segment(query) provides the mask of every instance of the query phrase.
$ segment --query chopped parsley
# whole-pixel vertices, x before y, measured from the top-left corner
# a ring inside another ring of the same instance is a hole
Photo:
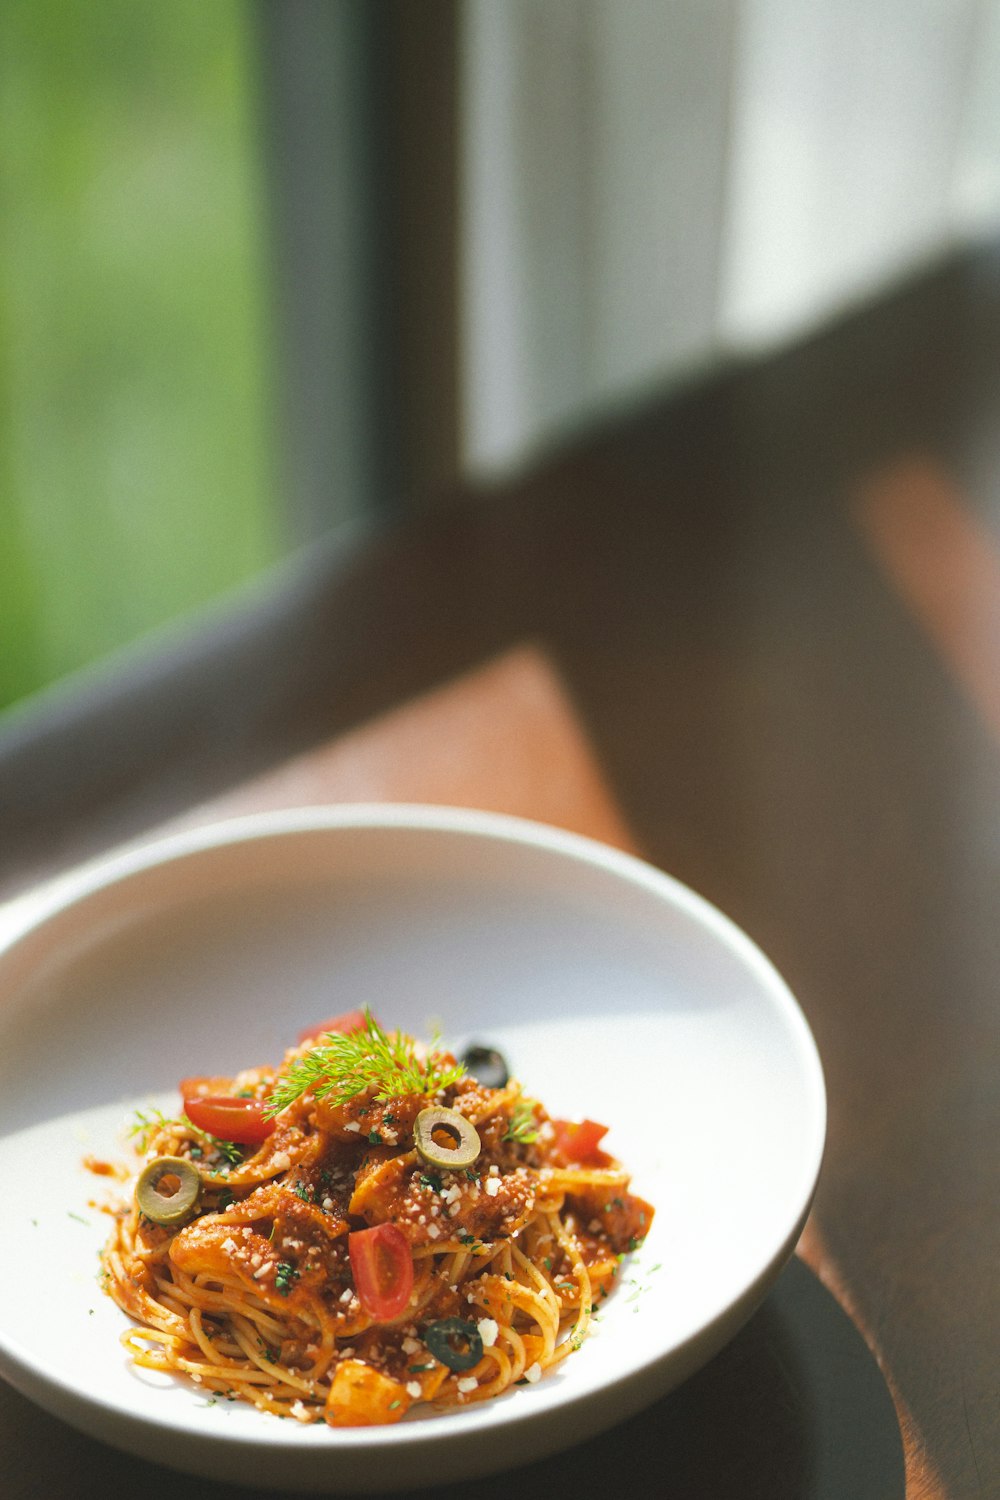
[[[278,1262],[275,1278],[275,1288],[283,1296],[287,1297],[300,1273],[296,1267],[287,1262]]]

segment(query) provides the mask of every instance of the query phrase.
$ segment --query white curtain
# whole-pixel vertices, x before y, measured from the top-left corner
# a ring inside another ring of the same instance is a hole
[[[467,474],[481,478],[506,472],[605,411],[735,353],[791,339],[959,243],[1000,230],[1000,0],[570,0],[465,0],[461,52],[462,461]]]

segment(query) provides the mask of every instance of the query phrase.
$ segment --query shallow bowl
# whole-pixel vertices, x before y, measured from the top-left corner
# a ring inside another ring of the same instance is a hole
[[[4,1183],[5,1231],[0,1240],[0,1282],[18,1293],[0,1302],[0,1373],[51,1412],[109,1443],[164,1464],[229,1482],[331,1492],[400,1489],[475,1477],[549,1454],[620,1421],[682,1381],[730,1339],[763,1298],[793,1249],[814,1192],[824,1141],[826,1096],[810,1030],[789,990],[760,950],[720,912],[674,880],[632,857],[576,836],[510,818],[439,808],[364,806],[263,814],[169,837],[82,869],[9,914],[0,947],[0,1182]],[[305,1427],[200,1394],[195,1385],[131,1368],[118,1338],[127,1320],[99,1288],[94,1268],[109,1225],[100,1203],[109,1190],[82,1165],[84,1156],[121,1157],[124,1130],[135,1109],[151,1103],[177,1111],[176,1080],[277,1061],[304,1025],[368,1003],[386,1025],[424,1035],[436,1025],[453,1051],[482,1040],[499,1047],[526,1088],[556,1116],[598,1119],[612,1127],[606,1143],[634,1174],[633,1188],[656,1206],[655,1225],[602,1310],[595,1336],[542,1380],[494,1400],[381,1428]]]

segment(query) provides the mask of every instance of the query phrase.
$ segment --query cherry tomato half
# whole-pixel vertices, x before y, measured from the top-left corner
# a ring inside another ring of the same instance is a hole
[[[250,1145],[260,1144],[275,1129],[275,1121],[264,1115],[264,1106],[260,1101],[225,1095],[184,1098],[184,1111],[191,1123],[219,1139]]]
[[[301,1032],[298,1038],[299,1045],[330,1032],[348,1034],[364,1028],[366,1023],[365,1013],[360,1010],[353,1010],[307,1028]]]
[[[553,1145],[554,1151],[567,1163],[598,1166],[606,1165],[611,1159],[600,1147],[600,1142],[607,1133],[608,1127],[588,1119],[577,1123],[557,1119],[552,1122],[555,1133]]]
[[[181,1079],[178,1085],[178,1091],[183,1099],[189,1099],[221,1094],[228,1088],[232,1086],[232,1076],[194,1076]]]
[[[386,1222],[365,1230],[351,1232],[348,1237],[348,1249],[357,1293],[363,1309],[372,1318],[382,1321],[397,1317],[407,1307],[414,1285],[414,1266],[409,1241],[395,1224]]]

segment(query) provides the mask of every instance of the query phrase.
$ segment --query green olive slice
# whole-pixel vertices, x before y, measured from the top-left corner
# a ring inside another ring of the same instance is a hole
[[[431,1106],[420,1111],[414,1122],[414,1141],[419,1154],[431,1165],[446,1169],[456,1169],[468,1167],[476,1161],[482,1149],[479,1135],[472,1123],[457,1111],[443,1106]]]
[[[179,1157],[163,1156],[155,1159],[146,1165],[140,1175],[136,1187],[136,1201],[141,1212],[154,1223],[163,1226],[171,1226],[181,1223],[190,1213],[198,1198],[202,1183],[199,1172],[189,1160]]]

